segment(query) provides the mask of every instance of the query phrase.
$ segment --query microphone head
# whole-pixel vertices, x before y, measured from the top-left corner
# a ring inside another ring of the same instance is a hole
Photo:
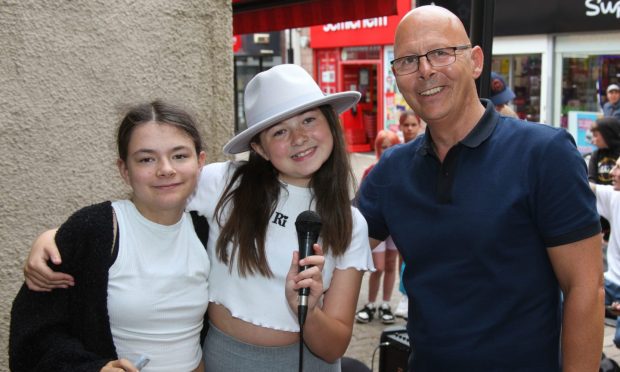
[[[307,232],[317,234],[320,232],[322,224],[320,216],[316,212],[308,210],[299,214],[296,220],[295,224],[297,232]]]

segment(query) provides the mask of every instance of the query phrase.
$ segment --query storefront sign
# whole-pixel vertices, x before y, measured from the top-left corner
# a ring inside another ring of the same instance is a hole
[[[310,28],[310,47],[314,49],[325,48],[331,48],[347,46],[380,45],[393,44],[395,31],[399,21],[411,8],[411,0],[397,0],[397,4],[398,14],[393,16],[387,16],[327,24]]]
[[[590,17],[595,17],[608,14],[615,15],[616,18],[620,18],[620,1],[612,1],[590,0],[585,0],[585,7],[587,8],[586,15]]]
[[[620,0],[522,0],[518,1],[510,0],[496,0],[495,7],[495,36],[574,32],[589,31],[617,31],[620,27]]]
[[[617,31],[620,27],[620,0],[522,0],[518,1],[512,0],[495,0],[494,23],[494,36],[522,35],[587,31]],[[459,16],[467,28],[469,24],[471,9],[471,0],[419,0],[415,3],[419,6],[433,3],[447,8]]]

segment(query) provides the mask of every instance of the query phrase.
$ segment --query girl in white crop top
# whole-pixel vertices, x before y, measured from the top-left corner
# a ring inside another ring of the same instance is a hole
[[[297,65],[280,65],[258,74],[248,84],[245,91],[245,111],[248,127],[225,145],[224,152],[231,155],[250,150],[248,161],[211,164],[203,169],[197,190],[187,208],[208,217],[210,228],[208,249],[212,263],[209,314],[210,322],[221,332],[242,343],[270,347],[289,345],[299,341],[299,326],[297,318],[298,288],[310,288],[308,316],[304,326],[304,340],[307,347],[326,364],[312,371],[333,370],[349,344],[363,271],[373,268],[365,220],[350,203],[352,174],[341,127],[337,115],[357,102],[360,93],[346,92],[325,96],[308,73]],[[298,262],[295,220],[304,210],[314,210],[321,216],[322,224],[319,245],[315,245],[315,255]],[[205,361],[207,370],[223,368],[208,356]],[[315,266],[298,274],[298,264]],[[204,350],[210,347],[208,335]],[[254,370],[264,371],[256,365]]]
[[[192,118],[180,109],[158,101],[131,107],[118,128],[118,169],[123,179],[132,189],[131,199],[104,203],[84,208],[76,213],[58,230],[57,241],[64,258],[61,269],[80,279],[78,286],[37,295],[24,286],[15,300],[12,317],[10,358],[11,370],[57,370],[138,371],[132,362],[142,354],[150,360],[142,372],[171,371],[204,371],[201,338],[208,301],[208,281],[210,263],[206,250],[196,233],[199,229],[185,209],[187,200],[195,188],[205,158],[200,137]],[[112,221],[117,220],[118,230]]]
[[[279,371],[276,359],[271,367],[249,360],[247,347],[267,347],[266,353],[299,342],[299,324],[297,320],[298,292],[299,288],[309,288],[308,313],[304,328],[304,343],[318,362],[305,370],[316,372],[340,370],[339,361],[349,344],[363,271],[374,269],[368,239],[366,222],[358,211],[351,206],[352,173],[341,127],[337,115],[358,102],[359,92],[344,92],[326,96],[306,71],[295,65],[280,65],[258,74],[247,85],[244,98],[247,129],[235,136],[224,148],[224,153],[233,154],[250,151],[248,161],[211,164],[203,169],[196,192],[187,208],[207,217],[209,224],[208,252],[211,262],[211,275],[209,279],[209,320],[217,331],[229,338],[225,350],[231,357],[216,352],[205,359],[207,371],[236,371],[251,366],[253,371]],[[298,257],[298,243],[294,224],[298,215],[305,210],[315,210],[323,220],[319,243],[314,246],[315,254],[300,261]],[[298,273],[300,265],[312,265],[310,269]],[[206,352],[210,348],[211,331],[204,346]]]

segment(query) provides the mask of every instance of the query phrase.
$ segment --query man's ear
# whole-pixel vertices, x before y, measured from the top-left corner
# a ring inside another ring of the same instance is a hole
[[[251,142],[250,145],[253,150],[267,161],[269,161],[269,158],[267,154],[264,150],[261,144],[256,142]]]
[[[473,65],[473,74],[474,79],[476,79],[482,74],[484,63],[484,55],[482,50],[479,46],[475,46],[473,47],[472,48],[471,54],[471,58]]]
[[[127,185],[130,185],[129,178],[129,171],[126,164],[122,159],[118,159],[117,161],[117,165],[120,175],[123,179]]]

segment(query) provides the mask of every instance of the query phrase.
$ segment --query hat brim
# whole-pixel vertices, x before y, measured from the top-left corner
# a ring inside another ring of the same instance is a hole
[[[224,153],[230,155],[244,152],[250,150],[250,141],[259,133],[273,125],[283,120],[312,108],[324,105],[331,105],[338,115],[348,109],[358,102],[361,96],[360,92],[352,91],[333,94],[295,106],[261,121],[246,129],[232,138],[223,148]]]

